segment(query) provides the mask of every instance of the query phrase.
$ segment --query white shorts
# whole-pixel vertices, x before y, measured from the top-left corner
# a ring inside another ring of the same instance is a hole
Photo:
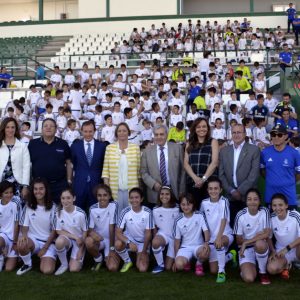
[[[193,258],[197,258],[197,254],[198,250],[203,246],[201,245],[196,245],[198,246],[193,246],[183,247],[179,249],[177,253],[176,258],[181,256],[186,258],[187,260],[191,260]]]
[[[288,263],[294,262],[295,261],[299,261],[299,259],[296,254],[296,248],[294,248],[292,249],[285,254],[285,257]],[[283,248],[279,249],[280,248],[276,249],[276,252],[278,252],[282,250],[282,249]]]
[[[104,237],[104,240],[100,241],[99,250],[104,250],[104,256],[107,257],[108,257],[110,249],[110,244],[109,239],[105,239]]]
[[[162,237],[165,241],[167,248],[168,246],[166,255],[171,258],[175,258],[174,241],[174,239],[169,237],[161,231],[159,230],[156,235],[158,235]]]
[[[68,251],[72,248],[71,253],[71,258],[75,260],[77,260],[77,256],[79,249],[78,245],[77,245],[76,241],[71,239],[66,236],[62,235],[64,238],[68,240],[69,244],[67,248],[67,252]],[[84,258],[85,254],[85,249],[82,257],[80,260],[80,263],[83,263]]]
[[[2,237],[3,238],[5,243],[5,247],[7,251],[5,252],[7,253],[6,257],[10,258],[14,258],[18,257],[17,253],[12,249],[13,245],[13,240],[10,240],[6,234],[4,233],[0,233],[0,237]]]
[[[256,258],[255,251],[254,247],[248,247],[250,248],[246,248],[243,255],[245,256],[243,257],[242,258],[239,254],[239,264],[240,266],[245,263],[250,263],[256,265]]]
[[[138,249],[138,253],[142,252],[144,247],[144,243],[143,242],[139,242],[135,240],[132,236],[125,232],[124,234],[130,241],[136,245]],[[150,248],[148,248],[147,250],[148,254],[150,252]]]
[[[34,237],[29,235],[29,237],[32,241],[34,244],[34,249],[33,254],[38,254],[38,252],[42,249],[46,242],[42,241],[39,240]],[[46,252],[42,257],[49,257],[54,259],[55,261],[56,259],[57,254],[56,251],[55,246],[54,244],[50,244],[50,245]]]
[[[217,250],[214,245],[215,244],[209,244],[210,248],[210,251],[209,262],[216,262],[217,260]],[[227,235],[226,235],[229,241],[229,243],[227,247],[225,247],[225,248],[226,253],[229,247],[232,243],[234,239],[233,235],[231,234]]]

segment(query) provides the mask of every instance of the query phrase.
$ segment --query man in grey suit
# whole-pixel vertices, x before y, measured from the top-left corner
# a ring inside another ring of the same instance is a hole
[[[256,187],[259,176],[260,164],[260,151],[258,147],[245,142],[246,133],[243,125],[238,124],[232,127],[232,135],[233,145],[227,146],[220,151],[219,172],[219,177],[222,182],[223,187],[230,201],[231,225],[232,225],[237,212],[245,207],[245,196],[248,189]]]
[[[148,147],[142,155],[141,164],[141,176],[147,188],[147,199],[151,207],[157,202],[158,193],[162,186],[170,186],[176,198],[178,199],[180,194],[185,191],[185,174],[183,166],[183,151],[182,146],[174,143],[167,142],[167,136],[168,130],[166,126],[162,125],[159,125],[154,128],[154,137],[155,145]]]

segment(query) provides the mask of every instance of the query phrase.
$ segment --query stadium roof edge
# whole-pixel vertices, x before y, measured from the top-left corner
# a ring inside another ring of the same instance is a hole
[[[281,16],[286,15],[285,12],[260,12],[252,13],[248,12],[246,13],[234,13],[212,14],[204,14],[182,15],[165,15],[143,16],[120,17],[98,18],[71,19],[63,20],[54,20],[34,21],[30,21],[22,22],[24,21],[12,22],[6,22],[0,23],[0,27],[16,26],[33,25],[61,24],[70,23],[103,22],[112,21],[110,22],[117,21],[121,21],[144,20],[154,20],[159,19],[163,20],[170,19],[178,19],[201,18],[209,18],[232,17],[246,17],[269,16]]]

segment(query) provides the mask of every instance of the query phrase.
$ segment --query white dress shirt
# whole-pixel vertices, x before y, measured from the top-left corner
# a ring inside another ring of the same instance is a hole
[[[88,142],[89,141],[84,140],[84,147],[85,153],[87,153],[88,145],[89,142],[91,146],[92,157],[93,156],[94,150],[94,139],[92,139],[92,140]]]
[[[164,146],[163,145],[164,149],[165,161],[166,169],[167,185],[170,185],[170,178],[168,172],[168,146],[167,141]],[[161,152],[160,147],[161,146],[157,145],[157,153],[158,165],[160,171],[160,156]]]

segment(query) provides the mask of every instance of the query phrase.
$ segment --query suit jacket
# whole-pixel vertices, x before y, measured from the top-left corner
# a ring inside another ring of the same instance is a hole
[[[89,165],[87,159],[84,147],[84,140],[77,140],[72,144],[71,149],[71,156],[73,167],[74,173],[74,178],[73,183],[75,195],[82,190],[83,190],[82,185],[84,185],[87,181],[88,176],[90,176],[90,180],[92,187],[99,183],[101,179],[101,175],[103,167],[106,144],[100,141],[94,140],[94,145],[93,156],[91,165]]]
[[[152,203],[156,203],[158,197],[157,193],[153,188],[155,183],[157,182],[161,183],[160,171],[159,169],[157,153],[157,145],[152,145],[142,154],[141,167],[141,175],[143,180],[147,187],[147,198],[148,202]],[[180,194],[185,192],[185,173],[183,165],[183,150],[181,145],[176,144],[172,143],[168,143],[168,166],[167,166],[170,182],[171,187],[173,192],[178,200]]]
[[[260,151],[258,147],[245,142],[243,146],[239,157],[236,171],[237,185],[238,190],[242,195],[244,197],[248,189],[251,188],[256,187],[257,183],[260,173]],[[229,145],[224,148],[220,151],[219,172],[219,177],[222,182],[223,187],[227,194],[230,195],[231,190],[235,189],[233,181],[233,174],[234,154],[233,145]]]

